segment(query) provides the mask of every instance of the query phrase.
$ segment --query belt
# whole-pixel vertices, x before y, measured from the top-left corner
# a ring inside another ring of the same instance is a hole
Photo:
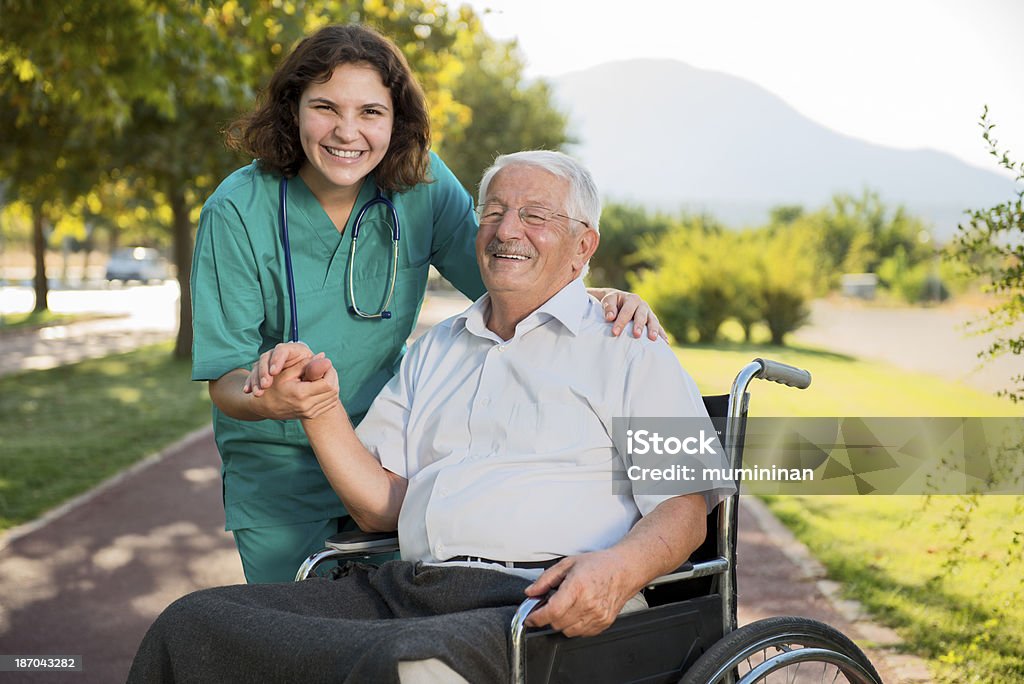
[[[448,558],[443,562],[476,562],[500,565],[510,568],[523,569],[546,569],[551,567],[560,561],[565,557],[557,557],[552,559],[540,561],[509,561],[497,560],[486,558],[461,555]]]

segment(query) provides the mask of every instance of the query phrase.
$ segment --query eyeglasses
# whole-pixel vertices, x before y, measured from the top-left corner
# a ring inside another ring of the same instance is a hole
[[[524,225],[535,227],[539,227],[556,217],[578,222],[589,228],[589,223],[585,221],[565,215],[543,207],[528,205],[515,210]],[[477,206],[476,209],[480,224],[490,226],[500,224],[510,209],[498,203],[485,203]]]

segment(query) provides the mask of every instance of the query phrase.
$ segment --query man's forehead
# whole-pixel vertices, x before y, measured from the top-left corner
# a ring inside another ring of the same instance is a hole
[[[520,205],[530,203],[546,205],[551,204],[563,205],[568,195],[569,185],[568,180],[558,176],[538,166],[518,164],[502,168],[495,175],[489,184],[485,201],[518,202]]]

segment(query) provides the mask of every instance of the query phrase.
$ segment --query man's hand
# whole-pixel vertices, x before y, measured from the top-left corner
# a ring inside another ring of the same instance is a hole
[[[646,302],[636,294],[615,290],[611,290],[601,298],[601,303],[604,310],[606,320],[613,323],[612,334],[618,336],[629,322],[633,322],[633,337],[640,338],[643,330],[646,325],[649,339],[653,341],[659,338],[668,339],[657,317]]]
[[[302,373],[302,380],[308,382],[314,382],[320,380],[324,380],[337,392],[340,388],[339,377],[337,372],[330,360],[326,358],[325,354],[321,353],[313,357],[305,366]]]
[[[324,354],[315,354],[303,343],[282,343],[262,355],[253,368],[243,387],[243,392],[252,395],[251,408],[260,415],[276,420],[315,418],[338,405],[339,382],[337,373]]]
[[[627,560],[613,549],[609,549],[566,558],[545,571],[525,592],[529,597],[540,597],[557,588],[545,605],[531,614],[526,623],[530,627],[550,626],[570,637],[597,635],[612,624],[623,607],[644,585],[636,585],[637,579],[629,572]]]

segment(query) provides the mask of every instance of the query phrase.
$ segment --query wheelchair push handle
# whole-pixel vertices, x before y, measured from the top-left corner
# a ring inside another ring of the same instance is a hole
[[[775,361],[758,358],[754,360],[761,365],[762,371],[755,377],[775,382],[800,389],[806,389],[811,383],[811,375],[809,371]]]

